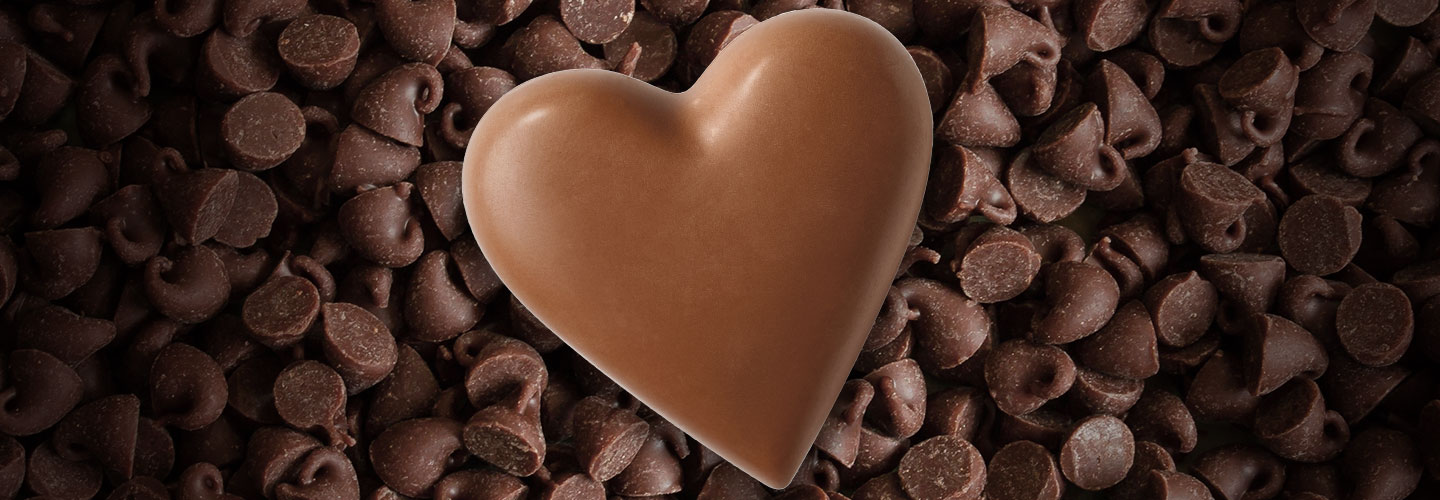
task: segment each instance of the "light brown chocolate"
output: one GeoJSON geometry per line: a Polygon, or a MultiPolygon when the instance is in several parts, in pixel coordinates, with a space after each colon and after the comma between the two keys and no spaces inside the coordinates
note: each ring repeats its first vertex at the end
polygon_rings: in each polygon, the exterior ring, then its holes
{"type": "Polygon", "coordinates": [[[493,269],[525,307],[577,351],[631,393],[724,458],[774,488],[788,484],[824,422],[871,327],[906,247],[921,203],[930,159],[932,119],[924,81],[905,48],[884,28],[855,14],[812,9],[779,15],[744,32],[726,47],[689,91],[673,95],[617,73],[594,70],[563,71],[533,79],[507,93],[480,120],[469,145],[462,182],[470,226],[493,269]]]}

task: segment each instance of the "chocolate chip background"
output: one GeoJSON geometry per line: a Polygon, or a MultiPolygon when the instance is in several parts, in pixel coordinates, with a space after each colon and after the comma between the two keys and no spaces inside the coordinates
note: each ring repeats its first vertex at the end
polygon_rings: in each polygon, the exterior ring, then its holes
{"type": "Polygon", "coordinates": [[[693,498],[1056,500],[1060,498],[1390,500],[1440,497],[1440,146],[1440,14],[1435,0],[538,0],[16,0],[0,8],[0,497],[151,499],[526,499],[693,498]],[[803,8],[844,8],[875,20],[909,46],[937,116],[932,176],[912,243],[853,373],[790,489],[770,492],[636,401],[569,349],[505,291],[466,230],[460,199],[460,158],[471,129],[495,100],[524,80],[571,67],[614,70],[677,92],[690,86],[727,43],[764,19],[803,8]]]}

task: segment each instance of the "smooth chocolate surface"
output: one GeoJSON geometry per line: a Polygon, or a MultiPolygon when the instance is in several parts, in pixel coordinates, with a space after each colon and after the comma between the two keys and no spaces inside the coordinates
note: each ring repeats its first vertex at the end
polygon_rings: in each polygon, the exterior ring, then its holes
{"type": "MultiPolygon", "coordinates": [[[[0,449],[0,498],[198,500],[693,500],[1059,500],[1396,500],[1440,498],[1440,493],[1440,154],[1440,0],[556,0],[2,0],[0,4],[0,449]],[[750,30],[790,11],[840,9],[872,19],[906,46],[936,124],[925,197],[891,284],[809,452],[783,491],[769,488],[660,415],[573,350],[501,282],[475,238],[462,199],[463,151],[478,121],[516,86],[568,68],[605,69],[671,92],[684,92],[713,69],[745,74],[779,71],[723,62],[750,30]]],[[[700,268],[747,239],[663,258],[700,268]]],[[[805,128],[754,141],[767,147],[827,140],[805,128]]],[[[832,79],[794,91],[808,99],[853,83],[832,79]]],[[[580,173],[608,145],[590,145],[568,167],[580,173]]],[[[792,50],[775,43],[745,49],[751,59],[792,50]]],[[[849,47],[819,47],[826,60],[848,57],[849,47]]]]}
{"type": "Polygon", "coordinates": [[[496,273],[523,305],[574,349],[642,401],[744,471],[775,487],[788,483],[825,418],[866,336],[903,252],[920,205],[930,153],[931,118],[924,83],[905,49],[878,25],[853,14],[816,10],[780,15],[737,36],[688,91],[675,95],[607,71],[560,72],[518,86],[490,108],[475,128],[461,179],[471,228],[496,273]]]}

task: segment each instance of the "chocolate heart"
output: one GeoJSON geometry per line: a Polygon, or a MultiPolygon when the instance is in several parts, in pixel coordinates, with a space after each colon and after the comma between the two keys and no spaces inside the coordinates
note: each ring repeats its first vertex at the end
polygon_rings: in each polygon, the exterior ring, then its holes
{"type": "Polygon", "coordinates": [[[470,142],[461,180],[471,229],[494,270],[524,306],[579,353],[639,399],[722,456],[773,488],[788,485],[826,418],[873,323],[910,237],[923,195],[931,149],[932,124],[926,86],[905,48],[881,26],[849,12],[815,9],[779,15],[741,34],[719,55],[690,90],[675,95],[616,73],[598,70],[563,71],[531,80],[506,94],[481,119],[470,142]]]}

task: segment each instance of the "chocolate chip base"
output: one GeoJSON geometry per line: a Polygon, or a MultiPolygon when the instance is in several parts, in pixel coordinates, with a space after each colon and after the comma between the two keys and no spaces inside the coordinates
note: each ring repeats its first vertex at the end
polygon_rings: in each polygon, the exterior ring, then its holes
{"type": "Polygon", "coordinates": [[[1056,500],[1060,499],[1385,500],[1440,497],[1440,230],[1440,20],[1436,0],[640,0],[531,2],[527,0],[15,0],[0,4],[0,365],[0,497],[151,499],[604,499],[608,498],[1056,500]],[[792,487],[770,492],[634,400],[566,347],[506,292],[468,233],[459,193],[460,159],[471,127],[495,100],[524,80],[571,67],[614,70],[674,91],[688,87],[725,45],[762,20],[802,8],[842,8],[870,17],[908,44],[937,114],[936,151],[927,197],[909,251],[852,375],[792,487]]]}

